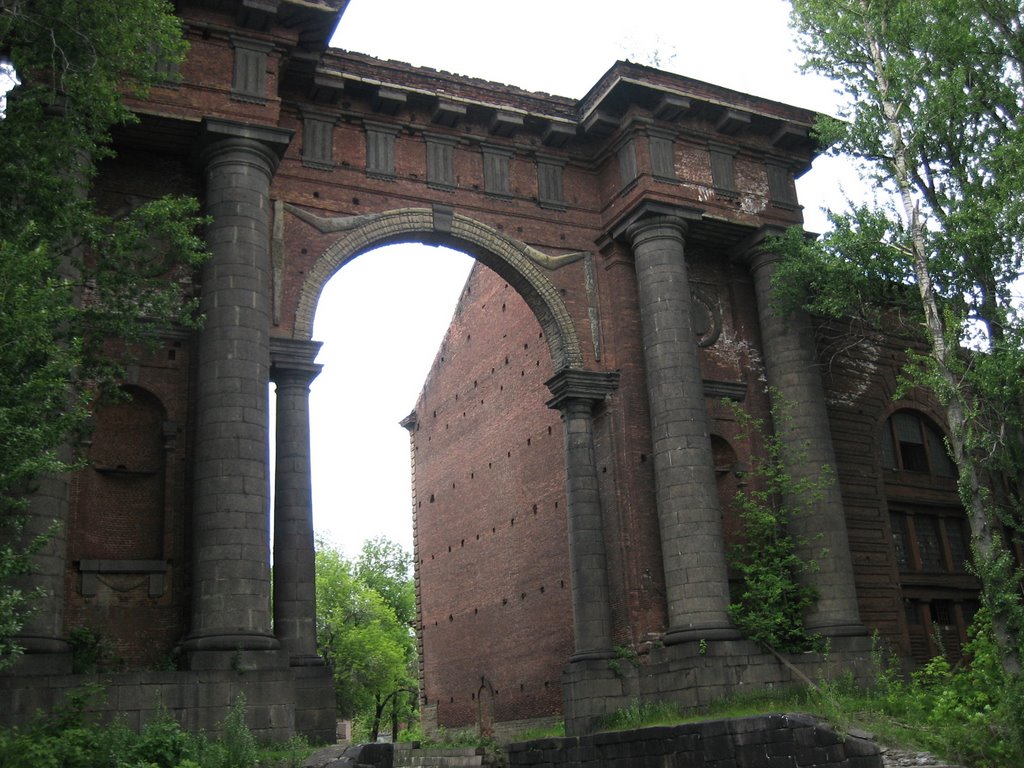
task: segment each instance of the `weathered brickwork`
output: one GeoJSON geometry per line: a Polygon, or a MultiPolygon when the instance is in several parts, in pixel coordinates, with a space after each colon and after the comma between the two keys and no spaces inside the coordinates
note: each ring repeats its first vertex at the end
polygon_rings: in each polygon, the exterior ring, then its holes
{"type": "Polygon", "coordinates": [[[21,633],[27,655],[3,681],[12,701],[43,706],[75,682],[68,638],[104,638],[100,667],[118,695],[109,704],[143,723],[153,695],[165,696],[189,727],[214,729],[238,692],[250,699],[252,724],[270,736],[331,737],[334,699],[330,674],[315,655],[307,387],[319,371],[311,324],[323,286],[347,261],[382,244],[416,241],[458,248],[479,261],[411,418],[422,706],[426,723],[507,732],[517,723],[562,716],[573,734],[634,699],[671,699],[693,707],[742,686],[792,684],[793,672],[739,638],[728,619],[728,545],[738,533],[731,501],[761,448],[757,436],[744,436],[726,399],[766,422],[774,398],[790,399],[799,413],[785,439],[809,445],[813,461],[836,463],[837,483],[807,518],[806,529],[823,535],[831,557],[809,578],[822,596],[809,621],[832,640],[832,657],[794,660],[810,676],[865,669],[869,629],[878,629],[908,661],[929,653],[936,631],[954,652],[973,611],[976,585],[964,571],[955,497],[940,454],[942,422],[933,404],[916,395],[891,403],[904,343],[883,335],[837,345],[836,330],[773,317],[767,236],[802,221],[792,182],[814,157],[811,112],[626,62],[616,63],[580,101],[327,48],[344,1],[183,0],[176,5],[191,47],[180,78],[131,103],[141,120],[115,132],[116,159],[104,161],[91,194],[115,216],[163,193],[197,195],[211,219],[204,232],[213,257],[183,286],[199,299],[207,320],[198,332],[173,331],[128,368],[123,401],[97,407],[91,434],[76,446],[87,463],[73,477],[43,478],[29,511],[29,530],[63,523],[28,585],[42,588],[41,609],[21,633]],[[269,436],[269,383],[277,385],[276,442],[269,436]],[[276,451],[276,503],[269,498],[269,451],[276,451]],[[268,552],[277,562],[271,591],[268,552]]]}
{"type": "Polygon", "coordinates": [[[502,722],[561,710],[559,677],[564,660],[572,653],[568,560],[564,479],[558,468],[562,461],[562,430],[558,413],[544,407],[544,394],[534,384],[551,376],[550,356],[539,325],[519,295],[494,272],[477,265],[463,293],[474,298],[455,317],[416,406],[416,426],[413,436],[416,466],[416,563],[419,591],[425,704],[436,706],[439,722],[475,722],[479,716],[502,722]],[[480,654],[480,642],[487,642],[488,653],[480,654]]]}

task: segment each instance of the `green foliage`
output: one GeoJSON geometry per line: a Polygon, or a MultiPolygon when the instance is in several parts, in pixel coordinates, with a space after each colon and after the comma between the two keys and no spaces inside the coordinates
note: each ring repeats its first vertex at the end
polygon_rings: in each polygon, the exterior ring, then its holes
{"type": "Polygon", "coordinates": [[[409,719],[414,711],[417,687],[415,638],[411,628],[415,615],[412,580],[409,575],[409,556],[396,545],[383,538],[367,542],[354,564],[345,559],[342,553],[320,541],[316,553],[317,641],[319,650],[333,667],[339,713],[365,726],[368,737],[374,737],[388,708],[399,719],[409,719]]]}
{"type": "MultiPolygon", "coordinates": [[[[885,736],[893,740],[934,752],[959,764],[1005,768],[1021,765],[1024,760],[1024,713],[1020,678],[1005,673],[993,634],[991,618],[983,608],[970,629],[971,639],[963,650],[970,663],[954,667],[941,655],[929,661],[906,682],[880,657],[875,685],[869,693],[869,702],[859,704],[870,708],[873,720],[867,725],[877,730],[877,723],[889,724],[885,736]]],[[[853,712],[858,704],[847,701],[846,712],[853,712]]]]}
{"type": "Polygon", "coordinates": [[[411,627],[415,621],[415,591],[411,575],[412,557],[398,544],[382,536],[365,541],[354,564],[354,577],[374,591],[391,607],[399,621],[411,627]]]}
{"type": "Polygon", "coordinates": [[[609,668],[618,676],[622,676],[622,662],[626,662],[635,667],[639,665],[639,658],[637,653],[632,647],[623,645],[616,645],[613,649],[614,657],[608,661],[609,668]]]}
{"type": "Polygon", "coordinates": [[[908,287],[905,281],[911,270],[906,231],[885,212],[862,205],[843,215],[832,212],[828,214],[831,228],[816,240],[809,240],[801,229],[793,228],[772,242],[772,248],[781,258],[774,276],[773,310],[784,315],[801,307],[817,315],[846,320],[855,320],[873,327],[884,326],[917,338],[921,333],[921,311],[919,298],[908,287]]]}
{"type": "Polygon", "coordinates": [[[431,738],[420,741],[423,748],[437,748],[441,749],[454,748],[473,748],[483,750],[495,755],[502,751],[500,745],[490,736],[481,735],[479,731],[473,728],[463,728],[449,729],[439,725],[431,738]]]}
{"type": "MultiPolygon", "coordinates": [[[[787,259],[775,276],[787,304],[795,302],[834,317],[881,316],[925,343],[925,350],[903,374],[905,385],[930,390],[946,410],[951,453],[958,467],[960,491],[971,524],[973,544],[981,560],[997,564],[1003,559],[995,530],[1002,524],[1021,522],[1016,491],[998,499],[989,494],[1009,477],[1019,490],[1024,472],[1024,402],[1020,372],[1024,367],[1024,331],[1019,302],[1014,296],[1024,257],[1024,127],[1019,106],[1024,100],[1024,49],[1020,8],[1017,0],[792,0],[792,19],[809,68],[832,78],[847,97],[837,119],[822,119],[816,129],[823,145],[863,161],[866,177],[895,201],[832,214],[833,229],[818,244],[799,244],[793,234],[779,244],[787,259]],[[894,312],[885,297],[917,295],[917,308],[902,301],[894,312]]],[[[1021,673],[1020,582],[1001,577],[982,586],[1008,672],[1021,673]]],[[[984,582],[988,566],[979,569],[984,582]]]]}
{"type": "Polygon", "coordinates": [[[89,720],[84,709],[97,692],[95,688],[88,688],[75,695],[58,711],[39,716],[25,728],[0,729],[0,764],[6,768],[253,768],[258,765],[282,768],[297,768],[312,750],[303,738],[297,737],[282,744],[259,746],[245,723],[245,698],[241,694],[235,701],[223,725],[223,736],[219,741],[189,733],[166,711],[161,711],[138,732],[131,731],[120,719],[101,727],[89,720]]]}
{"type": "Polygon", "coordinates": [[[122,753],[126,756],[129,764],[135,763],[160,768],[177,768],[187,761],[198,761],[201,757],[203,740],[185,732],[177,721],[166,712],[161,712],[158,716],[145,725],[136,737],[129,739],[122,753]]]}
{"type": "Polygon", "coordinates": [[[952,763],[980,768],[1017,768],[1024,763],[1024,694],[1018,678],[1005,675],[993,637],[991,621],[983,610],[972,627],[970,643],[964,649],[971,662],[952,668],[944,658],[933,659],[907,681],[897,663],[876,644],[873,653],[876,679],[868,688],[858,688],[850,675],[809,688],[768,689],[723,699],[697,712],[683,713],[670,702],[646,704],[637,701],[605,718],[600,730],[621,730],[778,712],[810,712],[826,720],[842,732],[854,727],[873,732],[879,744],[900,749],[928,751],[952,763]]]}
{"type": "MultiPolygon", "coordinates": [[[[794,516],[806,513],[832,481],[831,470],[825,465],[817,477],[794,479],[787,470],[785,447],[778,433],[768,433],[761,422],[733,404],[734,413],[744,430],[760,433],[765,455],[753,459],[746,486],[738,491],[732,502],[741,519],[740,539],[730,550],[730,560],[740,582],[734,601],[729,606],[729,616],[745,637],[767,648],[782,652],[801,652],[821,648],[821,639],[806,629],[804,615],[816,599],[816,590],[800,578],[816,568],[815,562],[804,560],[798,553],[798,542],[789,529],[794,516]]],[[[777,429],[785,429],[785,409],[775,407],[773,414],[777,429]]]]}
{"type": "Polygon", "coordinates": [[[258,748],[255,738],[246,724],[246,697],[240,693],[236,698],[223,724],[223,734],[219,745],[221,749],[220,759],[218,768],[251,768],[256,764],[258,748]]]}
{"type": "MultiPolygon", "coordinates": [[[[185,49],[179,21],[169,0],[0,0],[0,57],[7,73],[15,69],[20,81],[9,94],[0,127],[0,517],[19,513],[37,477],[73,468],[74,458],[59,448],[75,443],[97,391],[111,391],[122,373],[109,357],[111,339],[119,340],[125,350],[153,340],[173,323],[196,324],[190,278],[206,251],[196,229],[202,224],[195,199],[169,197],[141,201],[132,212],[114,217],[99,211],[88,193],[100,162],[110,157],[110,128],[135,120],[125,100],[162,81],[157,63],[180,61],[185,49]]],[[[0,566],[0,666],[9,664],[14,650],[11,638],[24,622],[27,597],[10,587],[11,559],[38,545],[5,535],[0,566]]]]}
{"type": "Polygon", "coordinates": [[[566,737],[564,721],[560,720],[549,726],[539,726],[530,728],[515,735],[515,740],[517,742],[566,737]]]}
{"type": "Polygon", "coordinates": [[[13,664],[21,654],[22,648],[12,639],[35,610],[41,590],[26,593],[12,582],[13,578],[26,575],[31,571],[32,557],[44,547],[56,530],[56,525],[47,533],[25,539],[23,535],[24,521],[19,515],[9,514],[0,518],[0,670],[13,664]]]}
{"type": "Polygon", "coordinates": [[[102,635],[89,627],[79,627],[71,630],[68,634],[67,641],[71,651],[72,661],[72,671],[76,674],[88,674],[103,670],[111,663],[115,661],[113,648],[107,639],[102,635]]]}

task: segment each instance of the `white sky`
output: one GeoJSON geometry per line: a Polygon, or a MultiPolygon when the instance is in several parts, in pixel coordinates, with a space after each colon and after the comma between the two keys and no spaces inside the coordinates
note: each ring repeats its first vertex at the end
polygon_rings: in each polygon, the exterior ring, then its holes
{"type": "MultiPolygon", "coordinates": [[[[626,58],[755,95],[821,111],[834,112],[835,98],[831,83],[797,73],[798,56],[788,24],[789,4],[783,0],[519,0],[515,3],[480,0],[351,0],[334,39],[336,47],[562,96],[581,98],[616,60],[626,58]]],[[[314,519],[317,531],[352,556],[369,537],[385,535],[412,551],[409,437],[397,423],[411,411],[447,326],[471,263],[468,257],[442,249],[419,246],[396,246],[368,253],[342,268],[324,290],[317,312],[313,338],[325,342],[318,361],[325,365],[311,392],[314,519]]],[[[837,179],[852,177],[834,161],[822,159],[797,185],[809,229],[819,231],[826,227],[817,207],[825,202],[838,208],[842,200],[837,179]]]]}

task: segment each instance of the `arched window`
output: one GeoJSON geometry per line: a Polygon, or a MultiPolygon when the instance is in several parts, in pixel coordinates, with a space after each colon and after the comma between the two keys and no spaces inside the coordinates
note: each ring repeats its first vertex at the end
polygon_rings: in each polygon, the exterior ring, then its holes
{"type": "Polygon", "coordinates": [[[896,412],[888,419],[883,427],[881,438],[881,459],[883,468],[893,470],[926,474],[944,478],[956,478],[955,466],[949,456],[942,433],[929,419],[914,411],[902,410],[896,412]]]}

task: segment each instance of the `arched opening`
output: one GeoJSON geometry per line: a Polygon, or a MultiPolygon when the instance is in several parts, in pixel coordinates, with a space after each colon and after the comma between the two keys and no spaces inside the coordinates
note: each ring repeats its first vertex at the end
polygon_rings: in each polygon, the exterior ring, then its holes
{"type": "MultiPolygon", "coordinates": [[[[318,293],[312,338],[324,343],[317,361],[325,366],[311,387],[310,408],[314,522],[351,556],[367,536],[381,533],[406,545],[416,525],[415,563],[419,602],[418,620],[424,725],[471,726],[478,722],[479,674],[509,692],[491,719],[518,719],[517,712],[554,711],[560,706],[559,669],[573,651],[572,629],[562,619],[571,613],[565,488],[542,469],[564,462],[560,414],[544,405],[551,395],[544,385],[557,366],[580,359],[571,326],[556,317],[565,307],[536,265],[475,247],[475,265],[465,255],[417,244],[345,251],[336,244],[324,255],[336,268],[318,293]],[[483,643],[508,649],[492,656],[494,667],[481,670],[472,662],[483,643]],[[442,290],[432,285],[440,265],[449,276],[442,290]],[[530,656],[556,660],[551,669],[532,662],[530,656]],[[388,448],[376,440],[378,432],[387,432],[388,448]],[[556,344],[550,341],[544,322],[555,329],[556,344]],[[378,412],[372,424],[363,420],[369,410],[378,412]],[[542,475],[546,481],[540,488],[529,480],[542,475]]],[[[509,249],[507,241],[494,238],[499,247],[509,249]]]]}
{"type": "Polygon", "coordinates": [[[411,411],[447,329],[473,262],[469,256],[451,249],[399,244],[370,251],[346,263],[325,286],[318,302],[312,337],[324,343],[316,360],[324,367],[310,387],[310,428],[315,530],[327,536],[350,556],[357,554],[363,541],[382,534],[412,551],[409,435],[398,423],[411,411]]]}

